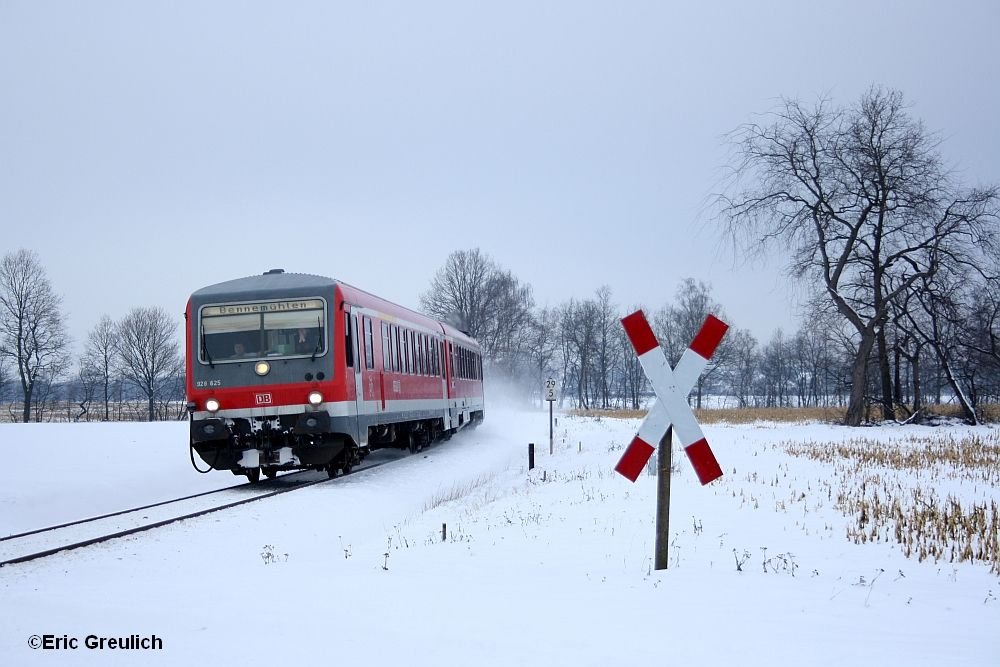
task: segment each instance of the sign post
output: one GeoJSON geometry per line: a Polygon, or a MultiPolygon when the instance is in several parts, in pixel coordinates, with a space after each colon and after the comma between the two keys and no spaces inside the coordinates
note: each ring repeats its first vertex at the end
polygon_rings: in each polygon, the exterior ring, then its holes
{"type": "Polygon", "coordinates": [[[553,410],[553,405],[556,398],[556,380],[550,376],[545,382],[545,386],[546,392],[545,399],[549,404],[550,430],[550,455],[554,454],[553,410]]]}
{"type": "Polygon", "coordinates": [[[654,557],[654,566],[656,570],[668,569],[669,543],[670,486],[672,461],[672,435],[673,429],[671,425],[666,431],[659,444],[659,453],[657,457],[657,497],[655,550],[654,557]]]}
{"type": "Polygon", "coordinates": [[[672,371],[644,314],[641,310],[622,319],[622,324],[638,356],[643,369],[657,397],[640,426],[638,433],[624,453],[615,469],[631,481],[635,481],[655,450],[652,442],[660,442],[657,523],[656,569],[667,569],[669,511],[669,487],[671,438],[675,431],[703,486],[722,476],[722,471],[687,401],[687,397],[728,329],[728,325],[711,315],[707,317],[698,333],[672,371]]]}

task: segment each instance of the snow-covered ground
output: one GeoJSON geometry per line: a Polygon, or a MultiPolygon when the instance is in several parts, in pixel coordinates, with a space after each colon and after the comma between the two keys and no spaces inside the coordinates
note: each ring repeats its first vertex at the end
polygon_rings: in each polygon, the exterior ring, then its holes
{"type": "MultiPolygon", "coordinates": [[[[634,485],[612,472],[638,421],[559,417],[555,455],[548,455],[548,413],[489,410],[485,424],[426,451],[343,479],[119,540],[0,570],[0,665],[66,664],[643,665],[1000,665],[1000,578],[984,564],[908,559],[893,542],[856,544],[846,538],[853,521],[834,508],[840,477],[835,465],[786,453],[788,442],[811,446],[857,439],[906,442],[913,435],[992,433],[991,429],[898,427],[853,429],[817,424],[706,427],[705,431],[726,474],[707,488],[699,486],[687,461],[677,454],[672,496],[670,569],[652,571],[655,477],[643,475],[634,485]],[[85,648],[88,637],[159,637],[161,650],[97,650],[85,648]],[[77,640],[77,649],[32,649],[28,641],[46,635],[77,640]],[[536,470],[527,471],[527,447],[536,442],[536,470]]],[[[0,425],[0,447],[7,463],[0,472],[0,536],[239,482],[228,473],[198,474],[189,467],[185,423],[152,424],[0,425]]],[[[999,498],[997,484],[950,477],[886,471],[902,485],[932,486],[973,503],[999,498]]]]}

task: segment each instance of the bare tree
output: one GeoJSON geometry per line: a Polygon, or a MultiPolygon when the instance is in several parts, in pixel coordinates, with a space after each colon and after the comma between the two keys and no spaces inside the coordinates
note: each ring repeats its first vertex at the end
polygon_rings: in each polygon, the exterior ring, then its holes
{"type": "Polygon", "coordinates": [[[454,251],[448,257],[444,267],[437,272],[428,291],[420,296],[421,306],[426,313],[439,319],[446,321],[478,339],[487,330],[487,322],[490,317],[488,298],[489,283],[496,269],[495,262],[477,248],[472,250],[454,251]]]}
{"type": "MultiPolygon", "coordinates": [[[[728,193],[719,196],[720,213],[737,245],[760,248],[779,241],[788,257],[789,274],[818,281],[843,318],[854,328],[859,341],[851,375],[851,393],[845,423],[855,425],[862,422],[868,362],[876,345],[880,361],[886,357],[885,330],[893,304],[918,283],[929,279],[946,263],[974,265],[983,248],[996,253],[997,188],[964,190],[955,185],[936,152],[938,141],[908,114],[900,92],[871,88],[852,109],[831,109],[824,100],[809,110],[796,101],[786,100],[769,125],[750,123],[733,133],[737,161],[728,193]]],[[[884,365],[880,366],[884,416],[893,415],[891,381],[884,365]]]]}
{"type": "Polygon", "coordinates": [[[90,422],[90,406],[94,399],[101,381],[98,371],[85,357],[81,357],[78,368],[75,391],[76,395],[75,400],[80,412],[72,417],[74,422],[83,419],[90,422]]]}
{"type": "Polygon", "coordinates": [[[18,373],[24,402],[21,417],[25,423],[31,420],[37,390],[42,384],[49,385],[63,372],[68,362],[68,339],[62,319],[61,298],[54,293],[36,254],[32,251],[23,249],[6,255],[0,262],[0,357],[11,360],[18,373]]]}
{"type": "Polygon", "coordinates": [[[592,300],[578,301],[572,300],[560,307],[560,337],[565,366],[563,387],[567,387],[571,384],[575,384],[577,407],[588,410],[591,406],[594,395],[595,375],[595,361],[598,355],[598,337],[599,306],[592,300]]]}
{"type": "MultiPolygon", "coordinates": [[[[638,356],[623,326],[619,325],[615,330],[615,336],[614,340],[617,347],[617,357],[620,361],[620,368],[621,384],[626,405],[634,410],[640,409],[642,396],[649,384],[638,356]]],[[[636,305],[629,309],[629,312],[635,312],[639,310],[644,310],[642,306],[636,305]]]]}
{"type": "Polygon", "coordinates": [[[534,322],[532,311],[534,304],[531,287],[527,285],[521,285],[511,272],[498,269],[493,271],[486,284],[485,304],[489,307],[477,337],[489,359],[508,376],[514,377],[519,366],[527,361],[527,352],[532,326],[534,322]]]}
{"type": "Polygon", "coordinates": [[[596,293],[596,301],[598,321],[597,342],[597,372],[600,391],[601,408],[610,408],[610,402],[612,374],[617,356],[621,350],[613,344],[616,330],[622,328],[614,306],[611,301],[611,288],[606,285],[599,288],[596,293]]]}
{"type": "Polygon", "coordinates": [[[430,289],[420,296],[421,308],[429,315],[450,323],[478,340],[483,347],[484,355],[489,361],[511,373],[525,360],[533,320],[532,311],[534,303],[530,286],[522,285],[511,272],[502,270],[490,257],[477,249],[452,252],[433,280],[430,289]]]}
{"type": "Polygon", "coordinates": [[[169,386],[169,381],[181,373],[183,369],[177,338],[180,326],[160,307],[141,307],[132,309],[116,326],[118,337],[116,351],[124,378],[134,383],[145,395],[148,405],[148,421],[156,420],[156,401],[169,386]]]}
{"type": "Polygon", "coordinates": [[[760,378],[761,386],[759,393],[763,397],[764,405],[768,407],[788,407],[791,403],[790,398],[794,384],[790,359],[790,345],[780,328],[772,336],[771,340],[764,346],[761,353],[760,368],[760,378]]]}
{"type": "Polygon", "coordinates": [[[103,420],[107,422],[110,418],[110,404],[112,393],[112,385],[118,374],[116,347],[118,337],[116,324],[109,317],[105,315],[88,335],[88,339],[83,359],[88,369],[89,376],[96,377],[101,390],[101,395],[103,402],[103,420]]]}
{"type": "Polygon", "coordinates": [[[528,341],[528,353],[533,374],[532,379],[533,384],[532,397],[536,392],[541,399],[543,383],[546,377],[556,372],[556,359],[558,348],[558,318],[555,309],[543,308],[536,316],[531,326],[528,341]]]}
{"type": "Polygon", "coordinates": [[[723,373],[729,387],[729,392],[736,397],[738,407],[745,408],[750,406],[756,379],[760,365],[760,360],[757,350],[757,341],[749,331],[744,329],[731,329],[727,334],[728,343],[730,347],[730,358],[723,368],[723,373]]]}
{"type": "MultiPolygon", "coordinates": [[[[677,289],[675,304],[665,306],[654,315],[654,324],[657,334],[671,365],[676,364],[685,350],[700,330],[707,316],[711,314],[724,321],[727,319],[722,307],[712,298],[710,285],[687,277],[677,289]]],[[[696,399],[696,407],[701,409],[705,382],[726,364],[732,353],[726,336],[721,342],[693,389],[696,399]]]]}
{"type": "Polygon", "coordinates": [[[978,355],[969,355],[975,346],[969,336],[971,330],[975,336],[975,321],[962,286],[942,273],[925,282],[921,288],[913,291],[912,306],[906,311],[906,328],[932,350],[949,386],[960,406],[964,417],[971,424],[978,424],[976,387],[977,377],[981,372],[978,355]]]}

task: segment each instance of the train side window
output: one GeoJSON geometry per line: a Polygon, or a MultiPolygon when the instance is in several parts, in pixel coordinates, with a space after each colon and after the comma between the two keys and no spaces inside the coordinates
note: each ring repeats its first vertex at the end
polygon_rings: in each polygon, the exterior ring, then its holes
{"type": "Polygon", "coordinates": [[[364,324],[365,350],[365,364],[367,369],[374,369],[374,355],[373,338],[372,323],[370,318],[364,316],[363,320],[364,324]]]}
{"type": "Polygon", "coordinates": [[[434,356],[434,352],[435,344],[432,336],[428,336],[426,340],[426,345],[428,364],[427,372],[429,376],[435,375],[434,356]]]}
{"type": "Polygon", "coordinates": [[[403,345],[402,336],[403,330],[396,326],[396,367],[399,368],[399,372],[401,373],[405,370],[403,367],[403,345]]]}
{"type": "Polygon", "coordinates": [[[416,347],[416,337],[415,332],[409,331],[410,352],[412,373],[415,375],[419,373],[418,364],[418,357],[416,347]]]}
{"type": "Polygon", "coordinates": [[[393,345],[393,334],[394,326],[390,324],[386,326],[385,335],[386,335],[384,364],[385,370],[390,372],[394,370],[393,363],[394,356],[393,345]]]}
{"type": "Polygon", "coordinates": [[[417,332],[416,336],[419,371],[421,375],[425,375],[425,362],[423,346],[423,335],[418,333],[417,332]]]}
{"type": "Polygon", "coordinates": [[[420,334],[414,332],[413,336],[414,344],[414,371],[416,375],[422,375],[422,361],[420,351],[420,334]]]}
{"type": "Polygon", "coordinates": [[[361,344],[361,330],[358,325],[358,316],[353,314],[352,318],[353,320],[352,335],[355,342],[354,350],[357,367],[359,371],[362,363],[361,344]]]}
{"type": "Polygon", "coordinates": [[[410,374],[409,351],[409,345],[407,331],[405,328],[401,330],[402,340],[402,346],[401,350],[402,354],[403,373],[410,374]]]}
{"type": "Polygon", "coordinates": [[[354,364],[353,355],[353,351],[354,347],[353,342],[353,338],[351,328],[351,317],[349,313],[345,311],[344,313],[345,343],[345,360],[347,368],[353,368],[354,364]]]}
{"type": "Polygon", "coordinates": [[[384,322],[380,322],[380,329],[382,348],[382,370],[389,370],[388,363],[389,365],[389,358],[388,347],[389,343],[388,336],[388,324],[384,322]]]}
{"type": "Polygon", "coordinates": [[[396,327],[394,323],[389,329],[389,355],[392,359],[391,364],[393,373],[399,373],[399,339],[397,338],[396,327]]]}
{"type": "Polygon", "coordinates": [[[439,374],[443,377],[445,377],[445,366],[443,362],[445,358],[445,345],[444,341],[440,341],[438,346],[439,368],[439,374]]]}
{"type": "Polygon", "coordinates": [[[414,375],[420,375],[419,356],[417,344],[420,337],[416,333],[411,331],[409,335],[410,337],[412,364],[412,371],[414,375]]]}
{"type": "Polygon", "coordinates": [[[420,369],[421,375],[427,375],[427,363],[425,351],[425,336],[422,334],[418,334],[418,347],[420,363],[420,369]]]}
{"type": "Polygon", "coordinates": [[[398,373],[403,371],[402,363],[400,334],[401,332],[400,327],[395,327],[395,339],[394,362],[398,373]]]}

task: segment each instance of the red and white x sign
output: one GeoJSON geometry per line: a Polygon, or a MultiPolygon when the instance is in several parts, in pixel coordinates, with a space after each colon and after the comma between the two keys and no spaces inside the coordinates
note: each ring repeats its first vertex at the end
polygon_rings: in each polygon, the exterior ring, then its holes
{"type": "Polygon", "coordinates": [[[728,325],[711,315],[707,317],[701,328],[672,371],[666,357],[641,309],[621,320],[630,340],[638,355],[641,365],[657,396],[657,400],[649,410],[637,434],[616,466],[616,471],[634,482],[654,451],[654,446],[672,423],[680,441],[703,486],[723,475],[722,471],[687,401],[687,397],[727,330],[728,325]]]}

